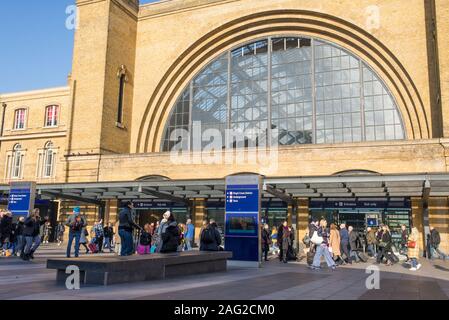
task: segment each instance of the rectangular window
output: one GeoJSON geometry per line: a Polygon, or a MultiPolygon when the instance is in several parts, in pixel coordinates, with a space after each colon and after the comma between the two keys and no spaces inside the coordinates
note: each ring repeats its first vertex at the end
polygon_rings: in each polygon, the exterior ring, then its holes
{"type": "Polygon", "coordinates": [[[45,126],[48,127],[53,127],[58,125],[58,106],[54,105],[52,106],[48,106],[46,109],[46,117],[45,126]]]}
{"type": "Polygon", "coordinates": [[[14,128],[15,130],[24,129],[25,127],[25,116],[26,110],[24,109],[19,109],[15,111],[14,124],[14,128]]]}

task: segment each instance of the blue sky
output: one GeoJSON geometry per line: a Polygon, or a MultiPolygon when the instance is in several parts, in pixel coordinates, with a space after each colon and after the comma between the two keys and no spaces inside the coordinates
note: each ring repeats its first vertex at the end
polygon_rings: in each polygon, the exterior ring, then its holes
{"type": "MultiPolygon", "coordinates": [[[[65,25],[67,17],[66,10],[67,6],[75,4],[75,0],[24,0],[18,1],[0,0],[0,68],[2,72],[0,76],[0,94],[4,93],[38,89],[57,86],[65,86],[67,82],[67,76],[71,70],[74,31],[66,29],[65,25]]],[[[141,4],[153,2],[157,0],[140,0],[141,4]]]]}

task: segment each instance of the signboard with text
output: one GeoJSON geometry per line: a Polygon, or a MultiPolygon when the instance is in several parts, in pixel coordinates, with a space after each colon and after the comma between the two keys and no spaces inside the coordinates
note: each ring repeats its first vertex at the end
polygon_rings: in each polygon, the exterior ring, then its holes
{"type": "Polygon", "coordinates": [[[35,197],[35,193],[36,187],[35,182],[10,182],[10,190],[8,200],[8,210],[12,212],[14,216],[15,215],[20,216],[18,215],[24,216],[28,215],[30,211],[34,208],[35,197]]]}
{"type": "Polygon", "coordinates": [[[257,175],[240,175],[226,177],[225,223],[225,250],[234,252],[232,260],[259,266],[260,256],[260,227],[259,223],[260,219],[261,201],[261,178],[257,175]]]}

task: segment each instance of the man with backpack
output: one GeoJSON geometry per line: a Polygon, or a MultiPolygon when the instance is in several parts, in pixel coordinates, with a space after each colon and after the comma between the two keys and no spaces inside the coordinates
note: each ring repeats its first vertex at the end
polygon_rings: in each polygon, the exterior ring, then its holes
{"type": "Polygon", "coordinates": [[[69,228],[69,236],[66,257],[70,258],[73,240],[75,240],[75,257],[78,257],[79,255],[80,240],[81,234],[83,228],[86,224],[84,217],[80,216],[80,207],[75,207],[73,210],[73,214],[67,218],[66,224],[69,228]]]}
{"type": "Polygon", "coordinates": [[[430,226],[430,253],[431,258],[432,258],[436,255],[437,255],[444,260],[446,260],[447,256],[447,255],[440,250],[439,247],[441,240],[439,232],[432,226],[430,226]]]}
{"type": "Polygon", "coordinates": [[[206,225],[202,231],[200,238],[200,251],[219,251],[219,247],[221,244],[221,236],[214,224],[212,224],[208,221],[207,220],[206,225]]]}

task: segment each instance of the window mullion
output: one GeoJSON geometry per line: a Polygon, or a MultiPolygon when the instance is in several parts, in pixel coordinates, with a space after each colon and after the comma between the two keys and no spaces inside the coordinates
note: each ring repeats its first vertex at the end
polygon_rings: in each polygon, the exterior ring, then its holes
{"type": "Polygon", "coordinates": [[[315,42],[313,38],[311,40],[311,67],[312,75],[311,73],[312,97],[312,144],[316,144],[316,91],[316,85],[315,64],[315,42]]]}
{"type": "Polygon", "coordinates": [[[361,118],[361,141],[365,141],[366,139],[366,135],[365,114],[365,109],[364,92],[364,88],[363,69],[363,65],[361,60],[359,60],[359,69],[360,77],[359,75],[360,87],[360,98],[361,106],[360,104],[361,118]]]}
{"type": "MultiPolygon", "coordinates": [[[[267,122],[268,120],[267,127],[267,146],[271,148],[272,144],[272,57],[271,40],[271,36],[270,38],[269,36],[267,46],[268,57],[268,62],[267,89],[267,98],[268,96],[267,105],[267,122]]],[[[277,140],[280,137],[276,137],[277,140]]]]}

